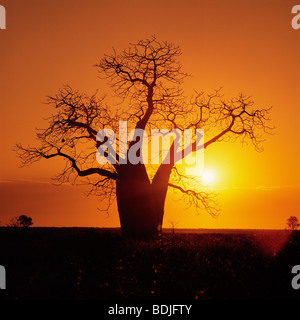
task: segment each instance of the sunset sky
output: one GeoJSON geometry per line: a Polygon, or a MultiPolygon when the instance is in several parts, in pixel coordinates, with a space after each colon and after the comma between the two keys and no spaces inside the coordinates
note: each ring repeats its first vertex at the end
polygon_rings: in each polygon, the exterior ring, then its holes
{"type": "Polygon", "coordinates": [[[115,205],[108,216],[100,212],[101,204],[95,197],[85,197],[86,186],[54,186],[51,179],[63,165],[59,160],[46,160],[25,168],[19,168],[20,161],[12,150],[15,142],[35,145],[35,128],[45,128],[47,123],[44,119],[52,113],[51,108],[44,104],[47,95],[54,95],[65,83],[92,95],[98,88],[100,94],[111,94],[105,82],[98,78],[97,69],[93,66],[106,53],[110,53],[112,47],[121,50],[131,42],[151,37],[154,33],[159,40],[167,40],[180,46],[183,52],[181,59],[184,71],[193,75],[185,81],[184,88],[189,94],[194,89],[207,92],[223,87],[223,93],[229,98],[236,96],[241,92],[251,96],[257,107],[273,107],[271,115],[272,123],[276,128],[273,135],[265,136],[264,152],[258,153],[251,144],[242,146],[239,142],[214,144],[205,151],[205,166],[214,176],[208,187],[219,195],[220,216],[215,220],[204,211],[198,216],[192,208],[186,210],[183,204],[174,201],[172,194],[168,194],[164,227],[170,227],[170,221],[175,221],[176,227],[187,228],[284,228],[287,217],[294,215],[300,220],[300,32],[291,27],[292,7],[300,1],[280,0],[155,0],[151,1],[137,0],[2,0],[0,4],[6,7],[7,21],[7,30],[0,30],[0,106],[1,110],[0,135],[1,156],[0,177],[0,225],[5,225],[11,217],[22,214],[31,216],[35,226],[59,226],[118,227],[119,223],[115,205]]]}

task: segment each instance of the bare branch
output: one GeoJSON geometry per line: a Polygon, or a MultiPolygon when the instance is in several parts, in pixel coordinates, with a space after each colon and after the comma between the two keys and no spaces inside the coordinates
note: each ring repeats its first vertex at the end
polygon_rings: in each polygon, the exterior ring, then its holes
{"type": "Polygon", "coordinates": [[[134,175],[145,178],[150,185],[149,175],[144,164],[121,166],[120,155],[109,150],[105,153],[115,160],[114,164],[99,165],[96,159],[96,150],[108,141],[109,137],[102,137],[100,142],[97,133],[102,129],[112,129],[116,134],[117,147],[124,141],[119,132],[119,120],[128,121],[128,131],[135,129],[135,134],[132,140],[126,144],[125,154],[137,143],[138,129],[146,130],[151,139],[151,128],[183,131],[189,128],[194,132],[190,142],[192,148],[181,150],[179,144],[174,142],[168,147],[167,154],[171,163],[164,163],[164,158],[153,176],[151,188],[161,195],[160,204],[161,215],[168,186],[183,196],[189,205],[193,205],[198,209],[204,209],[214,217],[219,213],[212,194],[206,192],[196,178],[185,176],[179,173],[175,166],[174,153],[186,156],[190,153],[212,145],[217,142],[237,139],[243,143],[251,142],[257,151],[262,151],[263,134],[272,132],[272,127],[268,126],[270,108],[257,108],[251,98],[242,94],[230,100],[225,100],[219,88],[210,94],[196,91],[190,99],[184,96],[181,85],[188,74],[183,72],[179,60],[182,53],[179,47],[166,41],[159,41],[154,37],[134,43],[118,54],[115,50],[110,54],[104,56],[96,66],[101,77],[107,79],[115,94],[122,99],[122,109],[113,112],[105,103],[104,97],[99,97],[97,92],[90,96],[79,92],[66,85],[54,96],[48,97],[47,102],[56,111],[47,119],[48,123],[46,129],[37,129],[37,138],[40,143],[40,147],[23,147],[20,143],[15,146],[23,165],[29,165],[42,159],[60,158],[65,161],[65,168],[55,177],[61,183],[73,179],[73,182],[82,181],[91,185],[91,193],[104,196],[110,206],[115,196],[115,187],[122,173],[129,181],[134,175]],[[200,140],[196,129],[205,129],[205,140],[200,140]]]}
{"type": "Polygon", "coordinates": [[[202,208],[203,211],[203,208],[207,212],[214,218],[218,217],[219,213],[219,210],[216,204],[216,201],[214,200],[215,194],[204,192],[198,192],[193,189],[189,188],[184,188],[176,184],[170,183],[168,183],[168,186],[174,189],[179,191],[182,195],[181,200],[184,200],[188,207],[192,207],[191,206],[195,207],[197,212],[199,213],[202,208]]]}

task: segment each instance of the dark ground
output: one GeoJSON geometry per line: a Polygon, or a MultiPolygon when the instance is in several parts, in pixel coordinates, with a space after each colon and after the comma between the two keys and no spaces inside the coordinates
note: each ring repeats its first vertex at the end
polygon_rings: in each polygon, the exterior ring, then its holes
{"type": "Polygon", "coordinates": [[[293,265],[300,264],[299,249],[300,233],[284,231],[246,231],[198,233],[163,234],[161,238],[150,242],[122,241],[119,232],[115,230],[76,228],[0,228],[0,264],[6,268],[7,281],[6,290],[1,290],[1,299],[69,299],[134,300],[138,299],[156,301],[163,299],[211,300],[250,299],[300,299],[300,291],[291,288],[291,269],[293,265]]]}

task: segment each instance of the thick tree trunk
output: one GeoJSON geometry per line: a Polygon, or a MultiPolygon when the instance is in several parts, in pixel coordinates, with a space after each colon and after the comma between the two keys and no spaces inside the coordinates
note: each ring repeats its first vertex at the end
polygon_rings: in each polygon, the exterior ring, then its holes
{"type": "Polygon", "coordinates": [[[128,164],[121,169],[116,180],[116,188],[117,202],[121,226],[122,234],[125,237],[129,237],[138,239],[153,238],[157,236],[162,227],[163,222],[165,201],[167,193],[169,179],[173,165],[171,164],[162,164],[156,173],[151,184],[148,177],[145,166],[141,164],[135,165],[128,164]]]}
{"type": "Polygon", "coordinates": [[[129,164],[120,171],[116,183],[116,188],[117,202],[121,226],[122,234],[125,237],[140,238],[154,238],[158,233],[158,221],[159,221],[153,198],[152,189],[145,167],[142,165],[131,165],[129,164]]]}
{"type": "Polygon", "coordinates": [[[164,214],[165,201],[167,193],[168,188],[168,184],[171,172],[173,165],[171,164],[161,164],[153,179],[152,184],[152,188],[153,196],[155,204],[155,208],[157,213],[158,219],[158,227],[160,231],[162,227],[164,214]]]}

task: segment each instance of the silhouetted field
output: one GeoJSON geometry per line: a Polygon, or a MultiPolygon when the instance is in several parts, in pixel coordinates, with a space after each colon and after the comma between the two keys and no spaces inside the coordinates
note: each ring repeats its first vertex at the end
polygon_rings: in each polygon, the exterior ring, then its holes
{"type": "Polygon", "coordinates": [[[132,300],[187,299],[191,300],[222,299],[299,299],[299,291],[291,288],[291,267],[299,263],[299,232],[277,231],[223,231],[192,233],[179,233],[174,235],[169,232],[163,234],[161,238],[150,242],[122,241],[118,230],[75,228],[0,228],[0,264],[6,268],[7,276],[7,290],[1,290],[2,297],[9,299],[71,299],[132,300]]]}

